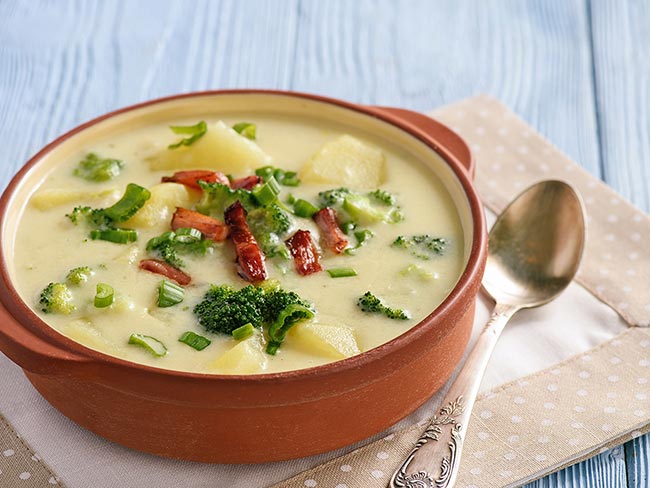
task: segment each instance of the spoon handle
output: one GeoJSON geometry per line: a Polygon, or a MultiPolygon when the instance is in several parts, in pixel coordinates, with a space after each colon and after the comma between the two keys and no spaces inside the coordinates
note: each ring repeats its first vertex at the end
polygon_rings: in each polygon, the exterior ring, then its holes
{"type": "Polygon", "coordinates": [[[497,303],[489,320],[477,340],[465,363],[459,372],[457,377],[448,390],[438,414],[432,417],[428,426],[403,463],[393,475],[388,488],[447,488],[453,486],[457,475],[466,432],[477,393],[489,359],[499,336],[507,322],[519,307],[497,303]]]}

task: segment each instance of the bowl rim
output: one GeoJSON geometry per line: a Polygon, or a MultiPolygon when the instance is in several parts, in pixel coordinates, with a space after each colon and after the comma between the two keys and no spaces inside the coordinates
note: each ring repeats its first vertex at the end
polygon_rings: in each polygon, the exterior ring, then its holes
{"type": "Polygon", "coordinates": [[[53,344],[76,359],[86,362],[104,364],[129,370],[136,369],[139,373],[192,381],[215,381],[254,384],[278,383],[299,380],[304,378],[342,373],[379,360],[409,345],[438,323],[463,300],[463,292],[480,276],[487,253],[487,234],[483,207],[466,168],[444,145],[437,144],[432,137],[412,123],[390,112],[390,107],[363,105],[320,95],[295,91],[267,89],[227,89],[190,92],[161,97],[126,106],[103,114],[77,126],[48,143],[25,163],[12,178],[0,197],[0,243],[4,234],[5,222],[12,197],[30,171],[51,151],[77,134],[99,123],[122,114],[173,101],[203,97],[227,95],[267,95],[299,98],[337,106],[354,112],[373,117],[398,128],[420,141],[445,161],[457,178],[468,201],[472,222],[473,239],[465,267],[454,287],[445,299],[429,314],[408,330],[387,342],[354,356],[312,367],[278,372],[250,374],[232,374],[202,373],[168,369],[139,363],[107,354],[90,348],[69,338],[46,323],[31,309],[18,293],[9,276],[5,249],[0,244],[0,301],[18,325],[41,337],[49,344],[53,344]]]}

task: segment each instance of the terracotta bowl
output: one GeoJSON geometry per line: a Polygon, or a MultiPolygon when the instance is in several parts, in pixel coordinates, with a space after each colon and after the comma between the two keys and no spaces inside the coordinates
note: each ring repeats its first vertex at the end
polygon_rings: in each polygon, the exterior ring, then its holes
{"type": "Polygon", "coordinates": [[[345,446],[382,431],[415,410],[444,384],[461,358],[469,338],[474,314],[474,306],[486,259],[486,229],[482,207],[471,182],[473,159],[465,143],[452,130],[422,115],[401,109],[362,106],[316,96],[289,92],[255,91],[217,91],[182,95],[136,105],[99,117],[58,138],[33,157],[14,177],[0,200],[0,350],[23,369],[28,379],[46,400],[75,422],[108,439],[131,448],[171,458],[218,463],[255,463],[307,456],[345,446]],[[457,208],[465,236],[466,267],[453,291],[435,311],[406,333],[385,344],[348,359],[308,369],[261,375],[221,375],[188,373],[155,368],[108,356],[68,339],[42,321],[19,296],[12,282],[15,272],[12,257],[15,230],[26,201],[46,172],[74,151],[95,139],[133,127],[176,118],[239,113],[258,113],[307,117],[372,132],[400,147],[435,172],[444,183],[457,208]]]}

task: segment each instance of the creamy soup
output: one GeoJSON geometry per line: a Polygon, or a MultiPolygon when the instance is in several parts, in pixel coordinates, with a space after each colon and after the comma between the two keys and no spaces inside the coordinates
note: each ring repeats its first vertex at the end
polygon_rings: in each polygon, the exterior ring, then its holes
{"type": "MultiPolygon", "coordinates": [[[[450,196],[432,170],[400,150],[365,133],[342,133],[336,126],[253,113],[245,118],[206,119],[207,133],[172,150],[168,146],[192,137],[192,130],[172,132],[168,125],[191,126],[198,120],[182,120],[136,129],[85,147],[51,172],[33,193],[17,229],[14,256],[18,290],[35,312],[54,329],[90,348],[131,361],[168,369],[209,373],[263,373],[307,368],[348,357],[378,346],[407,331],[435,309],[455,286],[464,265],[464,238],[460,220],[450,196]],[[268,322],[258,328],[242,329],[239,336],[205,329],[194,310],[213,285],[230,285],[235,292],[252,283],[238,274],[237,253],[231,237],[203,246],[205,254],[180,253],[181,269],[192,280],[188,285],[140,267],[142,260],[162,258],[146,243],[169,230],[176,206],[192,210],[201,205],[202,192],[177,182],[160,182],[178,171],[202,170],[223,172],[235,180],[255,174],[255,170],[268,165],[289,172],[286,183],[295,184],[294,171],[301,182],[296,186],[279,185],[279,194],[269,194],[289,216],[292,227],[275,243],[282,247],[299,230],[309,231],[321,270],[301,275],[291,252],[265,257],[266,281],[253,285],[295,292],[313,308],[313,317],[295,322],[273,355],[268,353],[268,322]],[[108,208],[121,198],[130,182],[150,190],[151,196],[131,219],[113,226],[137,231],[135,242],[117,243],[90,237],[93,226],[82,218],[75,225],[68,216],[75,207],[108,208]],[[318,193],[345,187],[360,206],[332,203],[337,224],[347,231],[331,230],[348,241],[344,249],[334,250],[323,229],[309,214],[328,203],[318,193]],[[74,172],[89,153],[120,161],[115,175],[103,181],[89,181],[74,172]],[[42,292],[51,282],[65,285],[70,308],[43,312],[42,292]],[[159,307],[159,289],[163,279],[175,285],[170,296],[174,303],[174,290],[181,288],[182,302],[159,307]],[[388,312],[363,310],[358,300],[369,291],[388,308],[388,312]],[[189,331],[211,342],[200,350],[178,340],[189,331]],[[87,281],[71,284],[66,278],[71,268],[88,267],[87,281]],[[241,134],[230,128],[244,119],[256,125],[254,140],[250,127],[241,134]],[[114,291],[99,290],[97,284],[107,284],[114,291]],[[301,199],[312,205],[300,207],[301,199]]],[[[223,224],[224,215],[209,214],[223,224]]],[[[208,342],[198,338],[200,348],[208,342]]],[[[262,181],[254,192],[269,181],[262,181]]]]}

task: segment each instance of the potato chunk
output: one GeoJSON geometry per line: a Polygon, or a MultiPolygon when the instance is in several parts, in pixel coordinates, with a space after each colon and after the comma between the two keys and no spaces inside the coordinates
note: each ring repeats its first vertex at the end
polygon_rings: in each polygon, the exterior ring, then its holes
{"type": "Polygon", "coordinates": [[[90,321],[81,319],[77,319],[72,321],[66,325],[63,331],[67,337],[88,347],[112,355],[121,355],[119,347],[107,339],[94,327],[90,321]]]}
{"type": "Polygon", "coordinates": [[[264,353],[260,335],[256,334],[251,337],[242,341],[224,353],[207,366],[209,369],[215,372],[226,374],[244,374],[259,373],[263,371],[266,367],[268,360],[265,353],[264,353]]]}
{"type": "Polygon", "coordinates": [[[51,207],[68,204],[73,204],[77,205],[82,202],[105,199],[117,196],[117,190],[110,189],[94,192],[80,190],[60,189],[45,189],[33,195],[30,200],[30,205],[40,210],[46,210],[51,207]]]}
{"type": "Polygon", "coordinates": [[[164,169],[213,169],[225,173],[237,175],[258,167],[271,164],[272,158],[268,155],[254,142],[239,134],[221,120],[209,126],[205,134],[190,146],[184,146],[174,149],[164,149],[161,153],[150,160],[151,168],[155,170],[164,169]]]}
{"type": "Polygon", "coordinates": [[[150,187],[151,195],[142,208],[131,218],[122,225],[127,228],[151,228],[163,224],[168,224],[172,215],[177,207],[189,207],[200,198],[200,194],[188,188],[184,185],[176,183],[161,183],[150,187]]]}
{"type": "Polygon", "coordinates": [[[365,143],[349,135],[344,135],[323,145],[320,149],[301,169],[300,176],[305,182],[326,183],[355,188],[377,188],[384,182],[385,174],[385,158],[381,150],[365,143]]]}
{"type": "Polygon", "coordinates": [[[291,329],[289,334],[291,343],[306,352],[323,356],[335,359],[342,359],[361,353],[352,329],[345,326],[339,326],[307,322],[298,324],[291,329]]]}

